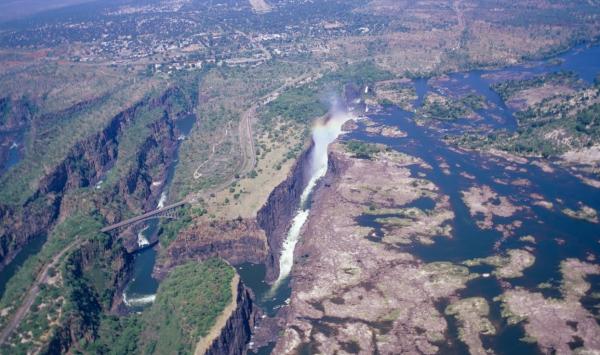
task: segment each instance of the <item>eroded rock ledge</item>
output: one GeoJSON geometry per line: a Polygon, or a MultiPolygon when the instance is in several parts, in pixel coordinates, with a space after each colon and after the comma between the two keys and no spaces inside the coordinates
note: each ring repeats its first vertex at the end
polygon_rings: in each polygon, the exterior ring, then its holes
{"type": "Polygon", "coordinates": [[[211,257],[220,257],[232,264],[240,264],[245,262],[262,263],[268,256],[268,247],[265,233],[254,220],[233,220],[235,221],[209,222],[200,222],[178,235],[177,240],[170,245],[156,265],[154,275],[161,279],[173,268],[190,260],[205,260],[211,257]]]}

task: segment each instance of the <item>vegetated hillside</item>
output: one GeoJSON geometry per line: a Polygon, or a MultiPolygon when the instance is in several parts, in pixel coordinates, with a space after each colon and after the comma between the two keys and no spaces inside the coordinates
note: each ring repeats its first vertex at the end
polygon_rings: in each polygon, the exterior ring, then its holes
{"type": "Polygon", "coordinates": [[[201,337],[206,336],[217,318],[232,300],[231,283],[235,273],[234,269],[225,262],[219,259],[210,259],[202,263],[191,262],[175,268],[167,278],[160,285],[155,302],[149,310],[144,314],[143,329],[140,340],[142,352],[148,354],[163,354],[188,353],[192,351],[201,337]]]}
{"type": "Polygon", "coordinates": [[[592,147],[600,144],[600,89],[598,85],[590,86],[582,84],[572,73],[558,73],[545,75],[522,80],[511,80],[499,83],[492,86],[506,101],[519,109],[515,114],[518,121],[518,130],[513,133],[502,131],[490,132],[484,136],[476,134],[467,134],[457,139],[458,143],[464,146],[473,148],[490,147],[496,148],[519,154],[549,157],[555,157],[570,151],[578,150],[592,147]]]}
{"type": "Polygon", "coordinates": [[[164,180],[168,166],[174,160],[177,143],[177,131],[174,124],[178,118],[191,112],[196,96],[189,94],[183,82],[181,87],[167,87],[163,91],[149,95],[120,111],[112,112],[125,103],[111,103],[111,110],[105,112],[103,104],[77,109],[65,116],[45,119],[39,118],[46,126],[47,132],[41,129],[42,124],[31,131],[30,138],[33,142],[22,162],[0,178],[1,183],[0,194],[3,198],[0,208],[3,225],[0,229],[0,260],[5,263],[11,260],[14,255],[35,236],[46,234],[56,221],[74,211],[96,211],[110,223],[154,206],[159,194],[152,183],[164,180]],[[76,135],[68,132],[82,128],[76,135]]]}
{"type": "Polygon", "coordinates": [[[111,310],[114,300],[122,290],[125,284],[133,256],[129,255],[119,240],[114,240],[108,235],[98,235],[93,237],[70,255],[65,261],[62,272],[62,276],[64,284],[62,291],[65,299],[64,307],[60,312],[59,324],[51,334],[49,344],[44,348],[43,353],[51,354],[68,352],[72,348],[89,348],[100,335],[100,327],[107,313],[111,310]]]}
{"type": "MultiPolygon", "coordinates": [[[[74,214],[55,227],[49,235],[48,240],[44,245],[40,252],[28,258],[8,281],[2,291],[2,295],[0,299],[0,306],[3,309],[16,309],[22,301],[22,297],[32,285],[37,275],[53,256],[57,254],[79,238],[83,240],[89,236],[95,235],[102,225],[98,219],[84,214],[74,214]]],[[[8,321],[12,313],[0,315],[0,327],[3,327],[8,321]]]]}
{"type": "MultiPolygon", "coordinates": [[[[44,123],[48,129],[59,134],[47,143],[52,147],[60,147],[57,151],[45,150],[35,141],[36,149],[29,152],[20,165],[3,177],[2,191],[25,201],[23,206],[6,198],[0,207],[3,224],[1,233],[2,257],[10,258],[33,238],[48,237],[40,251],[28,257],[9,279],[3,291],[0,303],[6,311],[0,316],[0,326],[5,327],[24,301],[23,297],[45,266],[64,251],[70,251],[66,261],[74,266],[58,273],[59,267],[53,268],[49,279],[41,283],[39,294],[35,295],[33,312],[29,313],[13,332],[7,347],[16,353],[24,353],[32,349],[44,349],[51,354],[65,352],[73,346],[82,349],[91,349],[90,353],[105,352],[112,348],[120,328],[134,333],[137,322],[136,316],[122,318],[112,316],[121,303],[121,293],[130,271],[132,258],[123,247],[124,240],[96,234],[104,225],[155,205],[161,190],[155,190],[153,182],[165,180],[167,166],[174,160],[178,133],[175,123],[180,116],[191,113],[197,95],[191,94],[184,81],[177,87],[168,87],[161,91],[152,93],[113,115],[105,111],[96,111],[98,101],[69,111],[61,118],[77,127],[98,119],[86,132],[71,133],[72,138],[61,140],[69,131],[63,132],[58,128],[64,123],[57,117],[47,117],[44,123]],[[35,171],[37,154],[48,157],[45,171],[35,171]],[[22,187],[28,178],[37,180],[39,187],[32,193],[30,189],[22,187]],[[31,173],[16,180],[19,170],[31,173]],[[91,239],[80,247],[72,242],[91,239]]],[[[30,135],[41,134],[40,130],[35,130],[30,135]]],[[[36,188],[33,183],[26,186],[36,188]]],[[[193,83],[196,76],[190,76],[193,83]]]]}
{"type": "MultiPolygon", "coordinates": [[[[23,319],[13,331],[7,342],[3,344],[2,351],[7,353],[22,354],[37,350],[45,354],[65,353],[74,347],[85,349],[99,337],[99,330],[105,316],[112,308],[127,279],[132,257],[126,251],[118,240],[114,240],[109,236],[96,233],[98,224],[80,217],[62,225],[60,229],[63,237],[63,242],[74,246],[57,266],[48,270],[48,278],[39,285],[39,293],[34,295],[35,300],[23,319]]],[[[15,292],[20,291],[19,299],[26,294],[38,272],[35,263],[26,263],[23,271],[29,271],[29,275],[21,272],[17,278],[12,279],[2,300],[4,306],[17,307],[21,304],[10,302],[15,299],[15,292]],[[28,284],[25,276],[31,277],[28,284]]],[[[49,260],[53,254],[47,253],[50,248],[49,244],[35,260],[45,255],[49,260]]],[[[55,236],[53,246],[58,247],[58,236],[55,236]]]]}

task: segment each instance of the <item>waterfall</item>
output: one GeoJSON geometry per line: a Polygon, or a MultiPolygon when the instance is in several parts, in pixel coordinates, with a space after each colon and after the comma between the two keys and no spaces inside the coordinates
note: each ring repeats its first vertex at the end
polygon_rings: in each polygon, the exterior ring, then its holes
{"type": "Polygon", "coordinates": [[[333,142],[343,133],[342,128],[343,124],[347,121],[354,118],[346,112],[337,111],[333,113],[327,121],[323,122],[319,122],[313,127],[312,138],[314,144],[309,157],[309,173],[310,179],[303,191],[296,215],[292,220],[292,224],[284,241],[279,261],[279,275],[272,288],[272,292],[278,289],[281,284],[290,274],[293,264],[293,257],[295,247],[300,238],[300,233],[304,224],[307,221],[310,210],[309,206],[307,202],[314,188],[319,180],[327,173],[328,161],[328,146],[333,142]]]}
{"type": "Polygon", "coordinates": [[[163,190],[160,197],[156,208],[159,209],[163,208],[164,207],[167,200],[167,194],[166,190],[167,189],[163,190]]]}
{"type": "Polygon", "coordinates": [[[149,227],[150,226],[145,226],[143,229],[138,232],[137,237],[137,243],[140,248],[150,245],[150,243],[146,236],[145,237],[144,233],[149,227]]]}

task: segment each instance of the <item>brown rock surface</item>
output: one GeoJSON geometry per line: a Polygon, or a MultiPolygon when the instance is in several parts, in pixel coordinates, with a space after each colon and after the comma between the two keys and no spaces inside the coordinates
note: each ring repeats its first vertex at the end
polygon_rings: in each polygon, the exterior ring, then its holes
{"type": "MultiPolygon", "coordinates": [[[[445,319],[435,305],[438,300],[451,296],[466,283],[470,277],[467,268],[444,262],[425,264],[410,254],[388,243],[368,238],[372,228],[359,226],[355,219],[367,210],[396,211],[422,196],[431,198],[444,209],[445,198],[431,182],[411,177],[408,166],[423,163],[412,157],[397,153],[380,153],[371,160],[353,159],[338,145],[334,144],[331,149],[328,174],[320,186],[301,240],[295,251],[291,302],[286,314],[286,327],[273,353],[283,354],[305,351],[329,354],[340,353],[388,354],[402,352],[435,353],[447,327],[445,319]]],[[[410,237],[415,231],[411,230],[406,236],[410,237]]]]}
{"type": "Polygon", "coordinates": [[[202,260],[218,256],[233,264],[239,264],[245,262],[262,263],[266,259],[268,248],[265,233],[253,220],[232,220],[234,221],[210,222],[201,222],[182,232],[168,248],[155,267],[155,274],[160,277],[164,275],[172,268],[191,260],[202,260]]]}
{"type": "Polygon", "coordinates": [[[504,304],[504,315],[508,317],[509,323],[516,323],[525,320],[525,330],[529,337],[536,341],[543,351],[548,353],[569,354],[573,352],[569,343],[582,342],[582,348],[589,351],[585,353],[597,353],[600,349],[600,327],[592,314],[581,305],[580,300],[590,288],[590,284],[585,281],[586,275],[600,274],[600,266],[583,262],[576,259],[567,259],[561,263],[561,271],[563,278],[561,290],[563,295],[562,299],[546,298],[540,293],[533,293],[521,288],[506,291],[502,297],[504,304]]]}
{"type": "Polygon", "coordinates": [[[446,308],[445,313],[454,316],[459,322],[459,337],[468,347],[471,354],[482,355],[488,354],[480,338],[480,334],[489,335],[494,335],[496,331],[492,323],[488,320],[489,310],[489,306],[486,300],[480,297],[474,297],[472,298],[462,299],[454,302],[446,308]]]}
{"type": "Polygon", "coordinates": [[[506,196],[500,196],[487,185],[482,186],[473,186],[467,190],[462,192],[464,203],[468,206],[471,216],[475,217],[479,215],[483,215],[483,220],[476,223],[481,229],[489,229],[493,227],[493,216],[505,217],[509,217],[521,209],[521,208],[512,204],[506,196]]]}

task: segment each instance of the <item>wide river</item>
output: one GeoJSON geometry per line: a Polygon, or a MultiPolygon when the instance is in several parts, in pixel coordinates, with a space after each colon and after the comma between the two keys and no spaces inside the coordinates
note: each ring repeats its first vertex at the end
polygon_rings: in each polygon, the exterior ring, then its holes
{"type": "MultiPolygon", "coordinates": [[[[491,159],[476,153],[457,152],[443,142],[441,133],[416,124],[413,119],[414,114],[397,108],[389,108],[368,117],[377,123],[400,128],[409,134],[404,138],[389,138],[366,134],[364,125],[359,122],[360,128],[340,138],[385,144],[395,150],[420,158],[431,166],[432,170],[413,167],[413,174],[420,173],[439,187],[442,193],[448,195],[455,215],[453,223],[453,238],[438,238],[433,245],[414,245],[409,251],[426,262],[443,261],[459,262],[473,258],[490,256],[508,249],[522,248],[525,244],[517,237],[504,240],[499,250],[495,247],[503,235],[495,230],[481,230],[475,223],[462,199],[461,192],[469,188],[475,182],[479,185],[487,185],[501,195],[514,197],[518,203],[529,204],[525,200],[532,193],[540,194],[548,201],[563,200],[563,207],[577,209],[579,202],[600,211],[600,189],[588,186],[559,166],[550,162],[555,171],[549,174],[536,166],[526,164],[526,169],[515,171],[508,170],[491,159]],[[531,182],[528,187],[501,183],[525,178],[531,182]],[[450,166],[449,173],[439,166],[442,159],[450,166]]],[[[504,224],[518,219],[523,222],[516,235],[532,235],[536,237],[535,264],[524,271],[524,277],[514,280],[513,285],[532,288],[541,283],[551,281],[555,283],[561,279],[558,269],[561,261],[571,257],[585,260],[588,253],[600,256],[600,226],[585,221],[571,218],[556,210],[551,211],[537,206],[530,206],[531,210],[503,219],[504,224]],[[566,242],[557,244],[557,238],[566,242]]],[[[452,73],[444,83],[432,86],[427,78],[413,81],[418,97],[414,106],[422,106],[423,100],[429,91],[472,92],[484,96],[490,104],[490,108],[477,112],[485,119],[474,124],[485,124],[498,129],[514,130],[518,126],[513,113],[490,87],[492,74],[523,77],[566,70],[574,72],[590,85],[600,72],[600,46],[590,47],[579,47],[554,58],[501,69],[452,73]]],[[[502,354],[527,354],[538,353],[536,346],[518,340],[525,335],[521,326],[509,326],[502,317],[499,303],[492,299],[503,292],[495,278],[480,278],[468,283],[466,288],[459,293],[461,297],[481,296],[491,305],[490,319],[498,329],[497,336],[483,338],[485,347],[502,354]]],[[[237,267],[243,281],[254,290],[259,305],[271,316],[288,301],[290,295],[289,278],[286,274],[275,292],[264,282],[265,266],[247,264],[237,267]]],[[[466,347],[459,341],[452,341],[443,353],[467,353],[466,347]]],[[[459,335],[454,317],[447,317],[451,336],[456,340],[459,335]]],[[[592,292],[600,291],[600,277],[591,277],[592,292]]],[[[359,223],[380,229],[373,219],[359,219],[359,223]]],[[[543,291],[547,297],[559,297],[556,287],[543,291]]],[[[425,199],[416,202],[420,208],[428,209],[431,202],[425,199]]],[[[258,350],[257,354],[267,354],[274,348],[273,344],[258,350]]],[[[597,316],[598,310],[583,299],[584,306],[597,316]]],[[[492,267],[480,266],[475,271],[483,273],[492,271],[492,267]]],[[[445,133],[456,131],[457,127],[449,125],[445,133]]],[[[302,236],[294,230],[294,243],[302,236]]],[[[471,125],[467,119],[458,122],[471,125]]],[[[299,205],[299,216],[305,207],[299,205]]],[[[290,255],[282,255],[288,260],[290,255]]]]}

